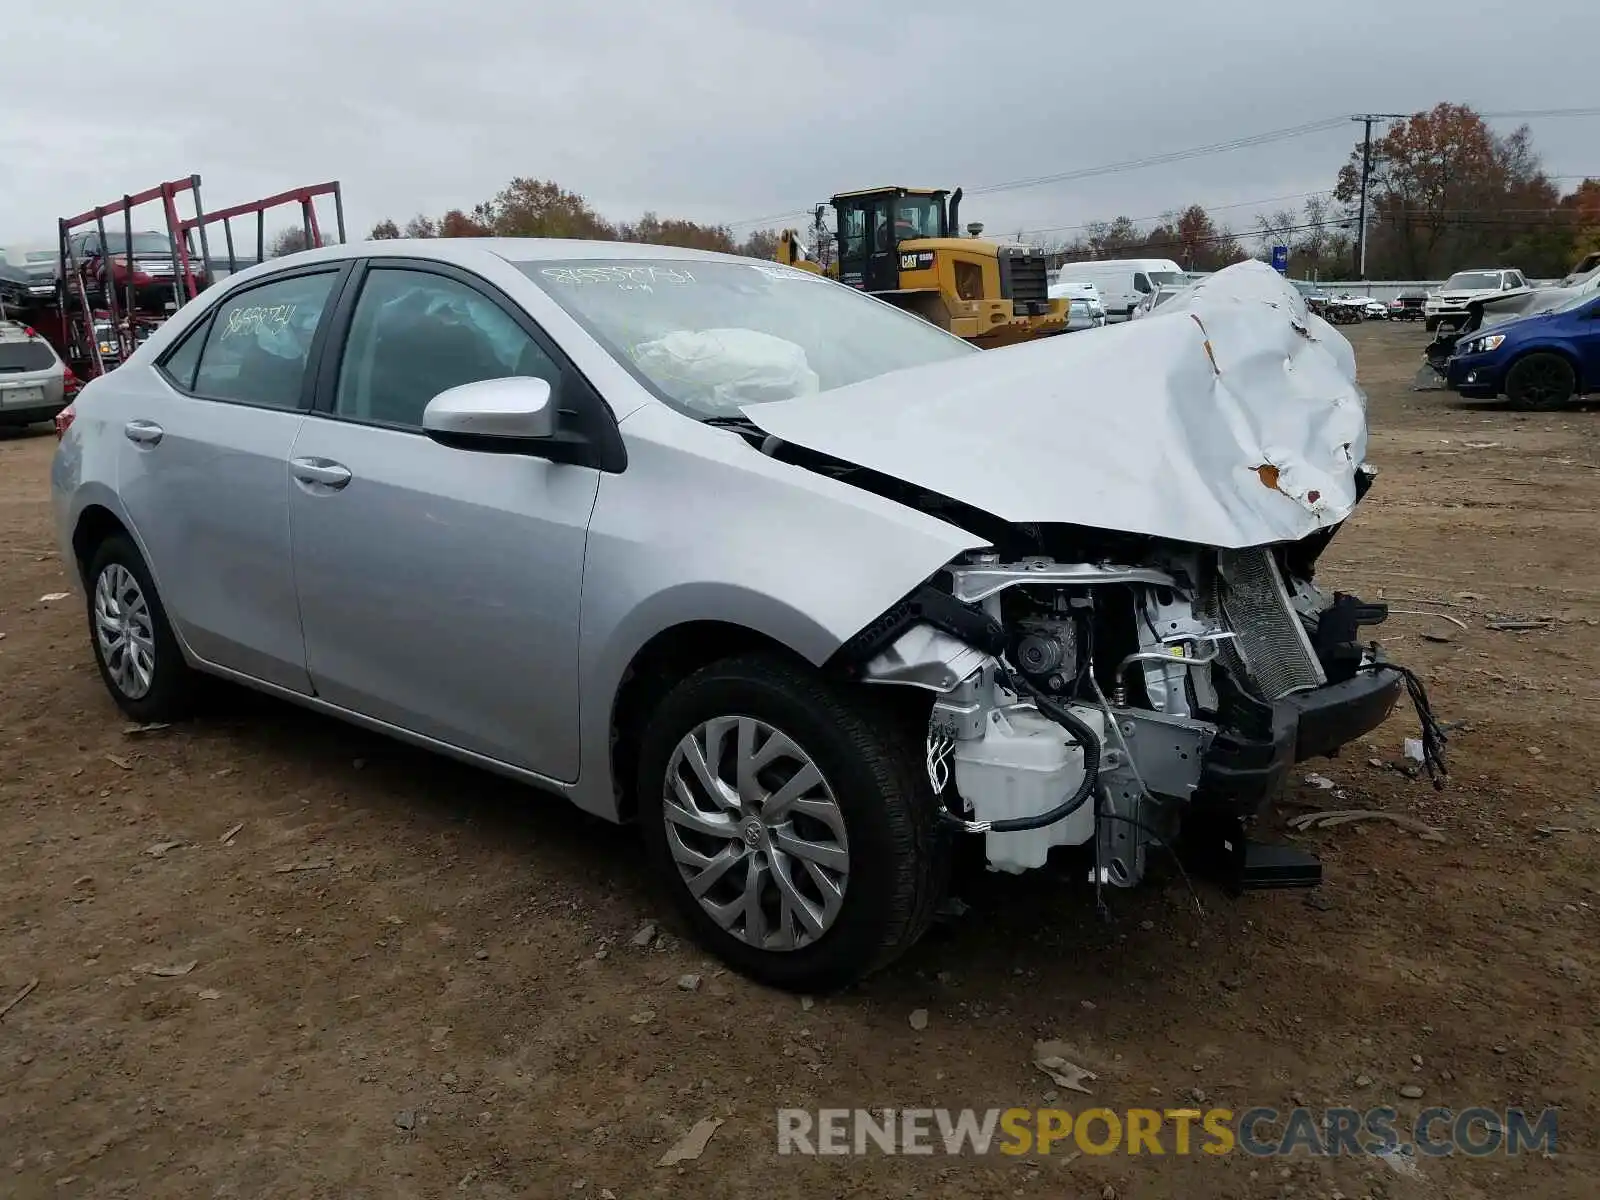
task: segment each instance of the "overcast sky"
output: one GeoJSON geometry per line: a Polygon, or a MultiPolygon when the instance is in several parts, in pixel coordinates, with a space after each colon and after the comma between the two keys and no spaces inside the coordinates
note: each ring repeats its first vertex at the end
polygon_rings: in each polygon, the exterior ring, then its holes
{"type": "MultiPolygon", "coordinates": [[[[1180,150],[1360,111],[1412,111],[1448,99],[1489,112],[1600,105],[1595,49],[1600,43],[1600,1],[1542,0],[1526,4],[1269,3],[1261,0],[1103,2],[791,0],[778,6],[728,0],[642,0],[532,5],[523,0],[288,0],[241,5],[209,0],[12,0],[3,23],[5,100],[0,110],[0,242],[52,241],[55,219],[168,179],[200,173],[207,207],[222,207],[305,183],[341,180],[351,236],[363,236],[377,218],[471,206],[517,174],[557,180],[615,219],[644,212],[734,223],[804,209],[834,192],[884,183],[972,188],[1180,150]]],[[[970,197],[962,214],[998,233],[1066,226],[1122,214],[1144,218],[1194,201],[1211,208],[1329,188],[1359,129],[1355,124],[1276,144],[1080,181],[970,197]]],[[[1600,174],[1600,116],[1530,121],[1548,171],[1600,174]]],[[[1219,210],[1217,218],[1247,229],[1256,210],[1299,205],[1292,200],[1219,210]]],[[[295,223],[286,209],[269,228],[295,223]]],[[[153,207],[140,224],[160,226],[153,207]]]]}

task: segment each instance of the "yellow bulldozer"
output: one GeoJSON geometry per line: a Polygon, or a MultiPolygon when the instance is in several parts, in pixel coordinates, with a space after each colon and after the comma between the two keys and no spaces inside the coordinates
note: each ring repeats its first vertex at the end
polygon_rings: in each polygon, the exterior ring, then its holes
{"type": "MultiPolygon", "coordinates": [[[[824,272],[830,277],[884,299],[987,349],[1067,330],[1068,301],[1049,299],[1046,254],[1025,246],[1004,245],[974,236],[962,237],[958,219],[962,190],[886,187],[835,194],[830,201],[836,217],[836,260],[824,272]]],[[[819,273],[823,269],[805,257],[794,230],[781,234],[778,261],[819,273]]]]}

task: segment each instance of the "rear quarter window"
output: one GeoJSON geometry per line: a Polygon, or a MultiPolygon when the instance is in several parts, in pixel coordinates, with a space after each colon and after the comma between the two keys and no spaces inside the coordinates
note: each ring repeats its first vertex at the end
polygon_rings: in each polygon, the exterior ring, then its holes
{"type": "Polygon", "coordinates": [[[15,373],[48,370],[56,364],[56,357],[47,343],[34,339],[23,341],[0,341],[0,373],[15,373]]]}

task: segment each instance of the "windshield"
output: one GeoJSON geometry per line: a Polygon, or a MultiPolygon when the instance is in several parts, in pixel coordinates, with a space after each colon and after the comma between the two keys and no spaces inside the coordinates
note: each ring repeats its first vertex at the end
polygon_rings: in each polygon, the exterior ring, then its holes
{"type": "Polygon", "coordinates": [[[581,324],[601,346],[666,403],[698,419],[738,415],[741,406],[833,389],[903,368],[947,360],[980,351],[927,322],[806,271],[769,262],[643,259],[527,262],[514,264],[581,324]]]}
{"type": "Polygon", "coordinates": [[[896,241],[916,238],[935,238],[945,235],[942,227],[943,209],[942,202],[936,197],[907,197],[898,199],[896,209],[896,241]]]}
{"type": "Polygon", "coordinates": [[[1500,288],[1500,275],[1495,272],[1463,272],[1450,276],[1443,286],[1443,290],[1491,290],[1500,288]]]}
{"type": "MultiPolygon", "coordinates": [[[[171,254],[172,245],[167,235],[156,233],[134,233],[132,241],[134,254],[150,253],[171,254]]],[[[126,245],[126,236],[122,233],[107,233],[106,240],[109,252],[115,254],[124,252],[126,245]]]]}
{"type": "Polygon", "coordinates": [[[1156,286],[1169,285],[1184,285],[1186,281],[1183,273],[1168,271],[1152,271],[1147,273],[1150,279],[1156,286]]]}
{"type": "Polygon", "coordinates": [[[45,250],[29,250],[24,255],[24,261],[28,263],[52,263],[56,261],[59,252],[52,249],[45,250]]]}

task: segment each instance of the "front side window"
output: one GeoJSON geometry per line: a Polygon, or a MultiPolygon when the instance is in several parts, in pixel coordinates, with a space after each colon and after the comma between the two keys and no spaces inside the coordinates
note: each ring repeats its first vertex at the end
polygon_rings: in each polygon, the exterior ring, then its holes
{"type": "Polygon", "coordinates": [[[546,379],[560,405],[560,370],[542,348],[497,304],[478,291],[454,279],[425,271],[376,267],[368,273],[357,302],[339,376],[334,410],[341,416],[364,422],[420,429],[424,408],[436,395],[458,385],[511,375],[546,379]]]}
{"type": "Polygon", "coordinates": [[[331,271],[289,278],[252,287],[223,301],[214,312],[194,376],[193,390],[203,396],[281,409],[300,408],[311,344],[337,275],[331,271]]]}
{"type": "Polygon", "coordinates": [[[894,245],[894,236],[891,230],[890,207],[887,202],[879,202],[873,205],[872,213],[873,233],[873,244],[877,252],[892,250],[894,245]]]}
{"type": "Polygon", "coordinates": [[[1148,294],[1153,290],[1150,280],[1143,272],[1135,274],[1133,282],[1135,290],[1143,294],[1148,294]]]}
{"type": "Polygon", "coordinates": [[[897,370],[982,352],[928,322],[811,273],[773,263],[659,258],[528,262],[515,264],[572,316],[614,358],[667,404],[697,419],[739,415],[740,406],[829,390],[897,370]]]}
{"type": "Polygon", "coordinates": [[[940,199],[933,197],[902,197],[897,201],[896,222],[896,237],[900,241],[918,238],[937,238],[943,236],[943,205],[940,199]]]}
{"type": "Polygon", "coordinates": [[[860,206],[845,210],[843,218],[843,244],[841,252],[843,257],[854,258],[866,254],[866,211],[860,206]]]}

